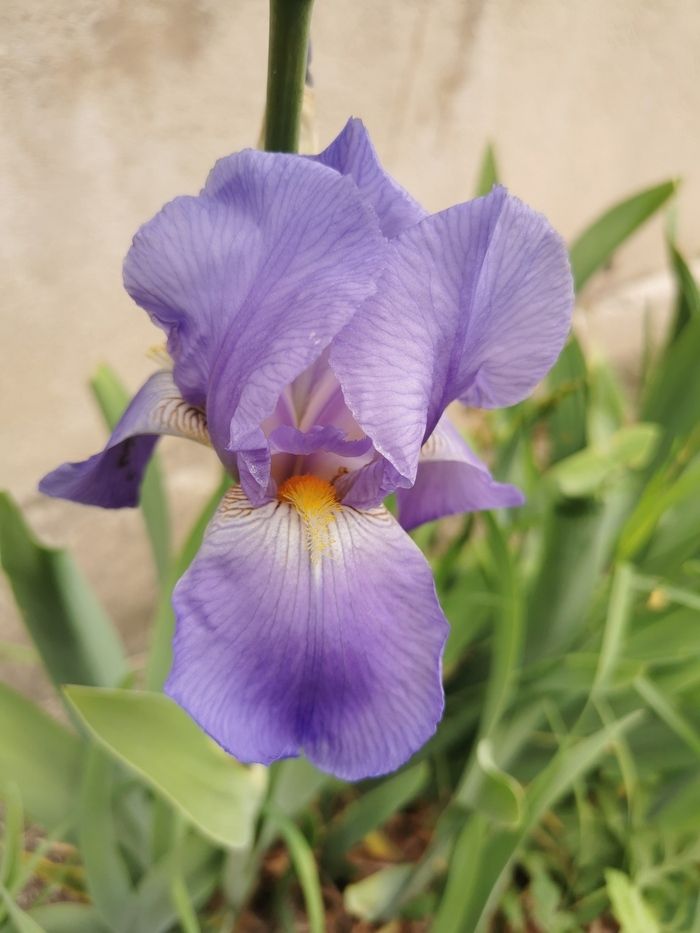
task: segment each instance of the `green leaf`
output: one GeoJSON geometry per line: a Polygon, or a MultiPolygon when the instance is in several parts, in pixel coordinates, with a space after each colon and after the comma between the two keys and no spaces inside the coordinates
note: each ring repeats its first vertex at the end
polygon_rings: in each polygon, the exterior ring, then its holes
{"type": "Polygon", "coordinates": [[[622,563],[617,566],[615,573],[595,679],[592,690],[594,694],[602,693],[609,687],[622,653],[624,637],[631,614],[634,591],[634,572],[628,565],[622,563]]]}
{"type": "MultiPolygon", "coordinates": [[[[496,625],[492,643],[490,669],[481,714],[476,750],[479,746],[479,741],[492,735],[509,703],[517,682],[524,632],[524,613],[523,596],[518,575],[503,532],[490,514],[486,513],[484,517],[488,530],[488,539],[491,564],[487,571],[492,590],[497,598],[495,618],[496,625]]],[[[484,773],[474,754],[470,759],[454,798],[457,803],[468,806],[474,804],[483,785],[484,773]]]]}
{"type": "MultiPolygon", "coordinates": [[[[644,716],[640,711],[636,711],[584,739],[560,749],[527,789],[523,804],[523,818],[516,830],[505,829],[489,834],[473,862],[472,876],[461,900],[454,898],[460,907],[445,915],[444,926],[435,925],[435,933],[444,933],[454,930],[484,931],[497,905],[507,879],[510,865],[526,838],[542,818],[607,751],[611,742],[639,723],[644,716]]],[[[457,844],[466,856],[483,818],[479,813],[466,822],[457,844]]],[[[457,891],[464,874],[464,864],[455,862],[450,865],[448,883],[457,891]]]]}
{"type": "Polygon", "coordinates": [[[403,887],[411,874],[413,866],[409,864],[392,865],[380,870],[356,883],[348,885],[344,892],[344,904],[346,911],[352,915],[371,922],[382,918],[385,907],[403,887]]]}
{"type": "Polygon", "coordinates": [[[25,523],[19,510],[7,494],[0,493],[0,558],[26,626],[49,674],[56,685],[72,682],[111,686],[121,681],[127,670],[122,648],[115,630],[69,555],[64,551],[44,547],[36,540],[25,523]]]}
{"type": "Polygon", "coordinates": [[[603,503],[591,498],[559,500],[547,514],[544,523],[544,541],[539,567],[528,602],[528,624],[526,654],[529,661],[553,656],[570,647],[571,643],[580,632],[617,534],[622,506],[626,505],[626,496],[623,490],[620,494],[609,493],[603,503]]]}
{"type": "Polygon", "coordinates": [[[478,778],[466,784],[463,791],[456,799],[489,817],[494,822],[506,827],[515,828],[519,825],[523,817],[524,790],[517,780],[500,768],[495,761],[492,741],[488,739],[483,739],[477,744],[476,759],[478,767],[478,778]]]}
{"type": "Polygon", "coordinates": [[[274,809],[291,818],[296,817],[318,794],[331,780],[328,774],[320,771],[303,757],[276,762],[269,769],[274,775],[271,779],[270,803],[274,809]]]}
{"type": "Polygon", "coordinates": [[[549,472],[549,477],[555,484],[561,494],[570,498],[581,498],[597,494],[605,485],[623,474],[625,470],[642,468],[648,462],[660,435],[660,428],[655,424],[640,423],[618,429],[607,441],[605,447],[588,447],[558,462],[549,472]]]}
{"type": "Polygon", "coordinates": [[[700,756],[700,734],[690,722],[679,712],[675,703],[659,686],[644,676],[639,676],[634,683],[639,694],[666,725],[681,738],[696,755],[700,756]]]}
{"type": "Polygon", "coordinates": [[[611,901],[613,913],[621,926],[621,933],[661,933],[661,929],[649,907],[645,902],[641,893],[626,874],[614,869],[606,869],[605,874],[607,891],[611,901]]]}
{"type": "Polygon", "coordinates": [[[92,905],[88,905],[72,903],[57,903],[35,907],[27,913],[39,926],[45,933],[108,933],[109,928],[102,923],[98,913],[92,905]]]}
{"type": "Polygon", "coordinates": [[[675,312],[670,334],[669,344],[674,343],[688,324],[692,321],[700,319],[700,290],[688,265],[672,238],[669,238],[668,243],[669,256],[676,283],[677,295],[675,312]]]}
{"type": "Polygon", "coordinates": [[[14,928],[14,933],[45,933],[32,917],[20,908],[14,901],[10,894],[4,887],[0,887],[0,898],[6,909],[14,928]]]}
{"type": "Polygon", "coordinates": [[[499,600],[496,616],[496,627],[493,639],[491,665],[482,714],[480,733],[483,738],[489,736],[497,725],[510,700],[516,684],[523,638],[524,611],[522,590],[514,561],[503,532],[495,520],[488,512],[484,516],[488,531],[488,540],[492,563],[489,573],[493,592],[497,593],[499,600]]]}
{"type": "Polygon", "coordinates": [[[478,898],[478,890],[480,871],[480,862],[483,854],[489,828],[488,821],[478,812],[468,819],[456,842],[450,857],[448,877],[445,889],[435,921],[432,928],[433,933],[462,933],[470,928],[463,924],[465,908],[473,899],[478,898]]]}
{"type": "MultiPolygon", "coordinates": [[[[140,506],[149,538],[158,575],[161,581],[166,578],[170,559],[170,518],[161,470],[157,455],[153,455],[145,471],[140,492],[140,506]]],[[[128,392],[112,369],[102,364],[90,382],[91,389],[97,401],[108,429],[112,431],[121,417],[129,403],[130,397],[128,392]]]]}
{"type": "Polygon", "coordinates": [[[76,805],[83,750],[80,740],[30,702],[4,685],[0,684],[0,773],[4,780],[11,781],[21,789],[23,804],[31,818],[47,829],[51,829],[64,821],[76,805]]]}
{"type": "Polygon", "coordinates": [[[200,926],[186,886],[183,878],[179,875],[174,877],[171,883],[171,890],[174,906],[175,906],[182,933],[200,933],[200,926]]]}
{"type": "Polygon", "coordinates": [[[663,796],[653,814],[654,823],[659,825],[664,833],[675,834],[682,834],[689,833],[697,837],[700,832],[700,776],[696,763],[681,784],[674,782],[667,782],[662,790],[663,796]]]}
{"type": "Polygon", "coordinates": [[[662,441],[649,468],[650,472],[665,459],[679,438],[683,438],[694,430],[697,424],[697,400],[700,396],[700,368],[697,364],[700,354],[700,317],[691,320],[668,349],[655,369],[646,387],[641,416],[645,421],[656,421],[663,429],[662,441]]]}
{"type": "Polygon", "coordinates": [[[610,259],[615,250],[663,205],[676,192],[677,181],[668,181],[659,185],[642,191],[619,203],[607,211],[578,236],[570,248],[571,260],[576,290],[580,291],[591,276],[610,259]]]}
{"type": "Polygon", "coordinates": [[[643,712],[636,710],[588,737],[561,749],[528,788],[526,799],[526,830],[531,829],[541,818],[573,785],[582,776],[608,751],[610,746],[618,737],[639,726],[644,719],[643,712]]]}
{"type": "Polygon", "coordinates": [[[546,421],[551,450],[550,457],[553,462],[567,457],[585,447],[587,440],[587,409],[589,393],[589,379],[587,363],[577,337],[572,334],[547,378],[547,385],[550,395],[550,402],[546,421]]]}
{"type": "Polygon", "coordinates": [[[243,850],[231,851],[227,856],[223,882],[228,900],[236,907],[242,905],[255,884],[263,856],[278,836],[279,828],[272,814],[280,813],[289,818],[294,818],[303,811],[332,780],[329,775],[319,771],[303,757],[275,762],[268,768],[269,782],[269,794],[266,806],[263,810],[261,825],[253,852],[249,853],[243,850]]]}
{"type": "Polygon", "coordinates": [[[200,933],[200,928],[194,904],[187,886],[184,868],[184,858],[186,837],[185,825],[181,818],[177,818],[174,846],[170,856],[171,868],[171,881],[170,885],[172,901],[183,933],[200,933]]]}
{"type": "Polygon", "coordinates": [[[140,775],[150,786],[169,800],[209,838],[223,845],[233,847],[246,846],[250,841],[265,785],[265,770],[260,768],[246,768],[229,756],[202,732],[180,707],[164,695],[122,690],[107,690],[73,686],[65,689],[68,699],[89,730],[110,753],[140,775]]]}
{"type": "Polygon", "coordinates": [[[207,526],[222,498],[232,481],[228,474],[224,474],[219,484],[205,504],[192,526],[180,551],[170,567],[167,578],[162,584],[155,619],[153,624],[150,649],[146,673],[147,688],[160,691],[172,663],[172,641],[174,626],[174,612],[172,604],[172,592],[176,583],[188,568],[199,548],[207,526]]]}
{"type": "Polygon", "coordinates": [[[0,800],[3,805],[3,833],[1,841],[2,847],[2,854],[0,860],[0,884],[10,889],[14,882],[21,863],[23,848],[24,818],[22,801],[18,786],[12,780],[5,783],[0,800]]]}
{"type": "Polygon", "coordinates": [[[625,417],[626,403],[617,374],[609,363],[603,359],[597,359],[589,368],[589,393],[590,399],[587,412],[587,436],[590,444],[598,448],[605,447],[613,435],[622,427],[625,417]]]}
{"type": "Polygon", "coordinates": [[[666,468],[659,470],[645,487],[634,510],[627,520],[621,532],[617,547],[618,559],[628,560],[636,556],[649,542],[659,521],[666,511],[673,507],[696,502],[700,491],[700,459],[691,463],[675,480],[666,468]]]}
{"type": "Polygon", "coordinates": [[[296,825],[279,811],[270,810],[269,812],[284,839],[288,850],[303,893],[306,907],[308,924],[311,933],[324,933],[325,927],[325,914],[321,889],[316,863],[313,853],[306,839],[296,825]]]}
{"type": "Polygon", "coordinates": [[[195,907],[203,907],[220,883],[220,853],[213,849],[210,843],[197,834],[190,834],[185,838],[183,848],[178,854],[178,864],[174,866],[172,853],[153,866],[141,880],[130,904],[128,933],[165,933],[176,928],[178,923],[182,924],[182,917],[174,902],[174,893],[178,898],[183,896],[183,891],[173,892],[173,872],[175,868],[180,879],[184,881],[188,901],[195,907]]]}
{"type": "Polygon", "coordinates": [[[128,924],[127,912],[132,894],[132,887],[126,867],[118,848],[112,809],[112,781],[113,763],[99,747],[94,746],[89,750],[82,786],[79,828],[80,851],[85,868],[88,889],[91,897],[104,922],[117,933],[131,933],[128,924]]]}
{"type": "Polygon", "coordinates": [[[488,194],[492,190],[493,186],[499,183],[499,175],[495,153],[492,143],[488,143],[484,151],[480,165],[477,183],[475,191],[475,197],[480,197],[488,194]]]}
{"type": "Polygon", "coordinates": [[[338,864],[344,854],[371,831],[384,823],[397,811],[413,800],[426,784],[430,774],[427,762],[423,762],[384,780],[349,805],[330,828],[327,835],[324,848],[324,856],[332,866],[338,864]]]}

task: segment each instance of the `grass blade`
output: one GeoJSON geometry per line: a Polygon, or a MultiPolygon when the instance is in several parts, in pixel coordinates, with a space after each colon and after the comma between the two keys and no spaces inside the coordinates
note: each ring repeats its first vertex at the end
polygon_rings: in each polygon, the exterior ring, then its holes
{"type": "Polygon", "coordinates": [[[114,685],[122,680],[127,671],[122,647],[116,631],[92,591],[67,552],[42,546],[28,528],[19,509],[7,494],[0,493],[0,558],[25,624],[47,671],[56,686],[71,682],[95,685],[114,685]]]}
{"type": "Polygon", "coordinates": [[[336,866],[348,850],[378,826],[386,822],[395,812],[411,802],[424,787],[429,777],[429,768],[426,761],[386,779],[364,794],[345,809],[338,820],[332,825],[327,835],[324,848],[324,854],[331,866],[336,866]]]}
{"type": "Polygon", "coordinates": [[[677,181],[668,181],[638,193],[619,203],[607,211],[579,235],[570,248],[571,260],[576,290],[580,291],[592,275],[611,258],[614,251],[663,205],[667,202],[677,189],[677,181]]]}
{"type": "Polygon", "coordinates": [[[324,933],[325,927],[325,913],[320,883],[315,859],[312,851],[305,837],[295,824],[278,810],[271,810],[270,815],[276,823],[286,845],[304,896],[310,933],[324,933]]]}

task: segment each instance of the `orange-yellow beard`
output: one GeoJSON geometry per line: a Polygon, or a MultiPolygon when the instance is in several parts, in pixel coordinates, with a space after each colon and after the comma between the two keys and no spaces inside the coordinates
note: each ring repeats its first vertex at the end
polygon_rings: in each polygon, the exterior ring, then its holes
{"type": "Polygon", "coordinates": [[[313,562],[317,562],[332,546],[331,526],[335,519],[336,514],[341,508],[334,488],[328,481],[312,475],[297,475],[289,478],[280,485],[277,495],[278,499],[293,506],[302,520],[306,531],[307,545],[313,562]]]}

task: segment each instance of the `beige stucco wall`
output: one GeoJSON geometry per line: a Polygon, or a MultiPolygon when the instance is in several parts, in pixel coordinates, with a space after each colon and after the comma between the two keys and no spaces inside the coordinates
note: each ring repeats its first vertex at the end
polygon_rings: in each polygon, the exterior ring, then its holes
{"type": "MultiPolygon", "coordinates": [[[[61,460],[82,458],[97,448],[102,430],[86,395],[85,380],[101,360],[109,361],[134,389],[153,367],[144,352],[159,336],[121,290],[120,264],[135,228],[175,194],[197,191],[215,158],[257,140],[264,96],[267,3],[252,0],[5,0],[1,10],[0,246],[3,270],[0,316],[1,480],[27,507],[36,526],[53,540],[78,545],[82,563],[94,580],[109,554],[109,581],[98,584],[110,608],[120,617],[141,620],[153,588],[137,516],[99,513],[59,503],[41,503],[34,490],[37,477],[61,460]],[[131,540],[129,553],[112,544],[131,540]]],[[[486,139],[495,140],[504,179],[514,192],[546,213],[567,238],[615,198],[673,175],[685,178],[679,217],[680,244],[692,255],[700,254],[700,7],[696,0],[317,0],[313,29],[319,141],[325,146],[351,113],[363,117],[389,170],[431,210],[469,197],[486,139]]],[[[658,271],[664,263],[660,224],[655,224],[621,252],[612,271],[598,282],[597,291],[658,271]]],[[[179,455],[165,445],[176,466],[170,481],[181,523],[211,470],[204,451],[179,455]]],[[[638,303],[623,313],[622,333],[639,326],[638,303]]]]}

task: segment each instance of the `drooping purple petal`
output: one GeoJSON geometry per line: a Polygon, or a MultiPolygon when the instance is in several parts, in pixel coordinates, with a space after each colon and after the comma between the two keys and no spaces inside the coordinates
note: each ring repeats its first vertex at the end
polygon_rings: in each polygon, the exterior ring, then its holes
{"type": "Polygon", "coordinates": [[[347,506],[358,509],[372,509],[381,503],[386,497],[401,487],[409,486],[409,481],[399,473],[391,463],[384,457],[375,453],[370,461],[342,477],[335,484],[340,500],[347,506]]]}
{"type": "Polygon", "coordinates": [[[405,229],[409,228],[427,216],[427,212],[383,169],[363,123],[358,118],[351,118],[336,139],[319,155],[311,157],[343,174],[351,176],[363,195],[372,205],[378,216],[382,231],[387,238],[392,238],[405,229]]]}
{"type": "Polygon", "coordinates": [[[162,370],[152,375],[135,396],[115,428],[104,450],[82,462],[63,464],[42,479],[38,487],[42,493],[55,497],[68,499],[79,503],[115,508],[137,505],[143,474],[159,436],[165,434],[189,438],[204,444],[210,444],[204,413],[185,402],[174,382],[171,371],[162,370]]]}
{"type": "Polygon", "coordinates": [[[527,396],[556,360],[568,333],[573,302],[573,286],[565,244],[544,218],[498,187],[490,195],[431,216],[392,240],[392,255],[378,290],[332,344],[330,360],[354,416],[382,455],[386,456],[404,477],[415,478],[421,444],[429,437],[448,403],[456,399],[478,407],[510,406],[527,396]]]}
{"type": "Polygon", "coordinates": [[[177,621],[173,667],[165,689],[219,744],[242,761],[266,762],[303,753],[321,768],[350,781],[396,769],[430,737],[443,711],[440,658],[447,631],[426,560],[390,515],[382,509],[366,513],[340,508],[329,525],[330,549],[318,555],[309,546],[307,526],[291,504],[275,501],[254,509],[238,487],[228,493],[207,532],[200,553],[176,589],[174,599],[177,621]]]}
{"type": "Polygon", "coordinates": [[[432,435],[422,447],[415,484],[410,489],[397,489],[397,501],[399,521],[404,529],[410,530],[424,523],[449,515],[482,510],[512,507],[522,505],[524,501],[523,493],[513,485],[496,482],[487,467],[471,450],[447,416],[443,416],[432,435]]]}
{"type": "Polygon", "coordinates": [[[254,450],[262,445],[254,436],[261,422],[272,413],[281,389],[318,357],[335,333],[349,320],[361,302],[374,290],[377,273],[383,264],[385,243],[376,218],[351,180],[314,161],[290,155],[245,151],[218,161],[199,197],[177,198],[138,231],[124,265],[125,286],[131,295],[168,334],[168,347],[175,361],[175,379],[188,400],[207,407],[213,444],[226,462],[226,448],[254,450]]]}

